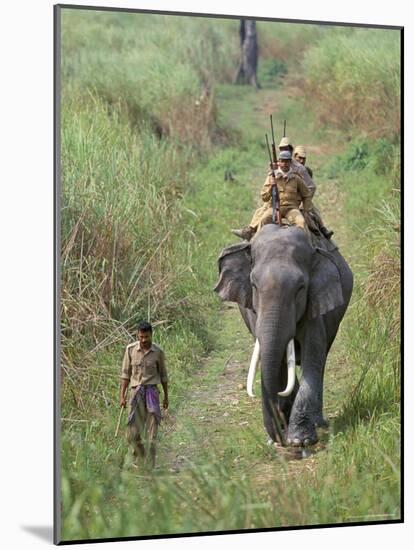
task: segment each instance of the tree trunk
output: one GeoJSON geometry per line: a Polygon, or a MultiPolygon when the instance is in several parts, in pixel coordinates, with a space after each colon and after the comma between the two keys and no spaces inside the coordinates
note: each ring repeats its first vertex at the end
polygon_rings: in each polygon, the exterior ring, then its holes
{"type": "Polygon", "coordinates": [[[246,20],[242,19],[240,22],[240,30],[239,30],[241,45],[241,61],[235,79],[235,84],[249,84],[259,88],[261,88],[257,81],[258,48],[256,26],[256,22],[253,20],[246,20]]]}

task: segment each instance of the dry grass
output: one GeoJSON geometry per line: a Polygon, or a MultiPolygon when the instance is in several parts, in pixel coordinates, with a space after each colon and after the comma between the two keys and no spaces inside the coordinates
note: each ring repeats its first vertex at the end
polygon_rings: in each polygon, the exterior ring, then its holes
{"type": "Polygon", "coordinates": [[[288,64],[293,67],[299,65],[306,50],[316,43],[323,33],[322,26],[308,24],[310,25],[292,23],[258,22],[258,37],[261,57],[264,59],[272,58],[288,64]]]}
{"type": "Polygon", "coordinates": [[[316,107],[320,123],[324,125],[333,124],[342,130],[355,132],[359,135],[364,134],[374,139],[385,137],[394,140],[398,138],[400,131],[400,37],[398,32],[360,29],[334,29],[323,38],[319,44],[306,53],[304,64],[306,79],[304,89],[307,100],[316,107]]]}

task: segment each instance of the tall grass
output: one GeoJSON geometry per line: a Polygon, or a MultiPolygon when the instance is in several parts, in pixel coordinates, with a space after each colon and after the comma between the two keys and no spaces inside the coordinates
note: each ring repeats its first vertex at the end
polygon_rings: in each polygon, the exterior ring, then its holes
{"type": "MultiPolygon", "coordinates": [[[[243,131],[227,131],[229,117],[217,112],[215,81],[229,82],[237,65],[238,22],[223,21],[213,26],[205,19],[178,19],[173,17],[63,11],[62,199],[62,366],[63,370],[62,499],[64,539],[114,537],[393,519],[399,518],[399,211],[398,182],[399,158],[393,121],[383,140],[359,139],[321,172],[321,178],[336,177],[346,198],[343,210],[349,230],[349,252],[356,277],[355,300],[344,321],[342,332],[351,385],[328,434],[328,452],[320,448],[316,468],[312,459],[296,473],[281,453],[276,454],[263,441],[260,414],[252,424],[251,431],[227,429],[219,450],[202,447],[179,475],[166,464],[155,475],[132,469],[125,458],[125,441],[114,439],[120,362],[125,344],[131,340],[137,319],[148,318],[154,322],[156,339],[166,351],[171,382],[171,415],[176,411],[194,380],[193,375],[205,350],[216,347],[220,305],[212,292],[218,250],[232,241],[227,229],[249,219],[254,201],[249,178],[254,168],[259,173],[266,157],[257,128],[252,129],[252,93],[220,87],[221,102],[231,114],[242,113],[243,131]],[[233,132],[240,140],[236,148],[222,139],[233,132]],[[224,181],[224,172],[231,170],[235,181],[224,181]]],[[[295,45],[298,54],[308,50],[307,70],[316,73],[334,33],[340,59],[353,29],[338,31],[297,27],[292,37],[280,34],[274,51],[285,52],[281,59],[292,73],[296,69],[295,45]]],[[[179,452],[178,435],[160,431],[160,447],[169,445],[179,452]]],[[[289,98],[293,125],[311,124],[289,98]]],[[[373,136],[371,117],[360,118],[360,132],[373,136]]],[[[224,367],[222,357],[211,375],[218,379],[224,367]]],[[[321,65],[321,78],[330,73],[331,63],[321,65]]],[[[314,107],[318,104],[320,88],[315,89],[314,107]]],[[[263,32],[263,45],[273,40],[263,32]]],[[[233,325],[226,341],[233,341],[233,325]]],[[[347,131],[356,122],[346,120],[347,131]]]]}
{"type": "MultiPolygon", "coordinates": [[[[224,173],[230,161],[234,175],[234,160],[242,173],[250,161],[225,150],[207,170],[202,169],[204,159],[212,153],[215,140],[222,142],[224,134],[215,121],[215,78],[227,79],[232,61],[231,42],[224,41],[228,21],[214,26],[193,18],[182,27],[183,21],[149,17],[125,18],[108,14],[64,12],[63,25],[62,127],[62,257],[62,500],[65,538],[136,535],[139,526],[142,532],[163,532],[172,523],[163,518],[164,528],[154,511],[161,501],[150,498],[150,516],[141,515],[142,525],[128,517],[132,477],[123,478],[124,442],[113,443],[119,387],[119,369],[124,347],[133,338],[137,320],[147,318],[153,322],[156,341],[166,350],[171,384],[170,407],[172,414],[187,388],[189,377],[198,366],[202,355],[211,345],[220,304],[212,291],[218,249],[226,244],[226,234],[236,216],[248,218],[251,200],[246,184],[239,180],[237,185],[224,183],[224,173]],[[108,509],[116,500],[120,505],[119,514],[109,518],[108,509]],[[217,218],[217,203],[222,205],[217,218]]],[[[164,509],[168,514],[168,502],[177,503],[173,492],[164,509]]],[[[166,488],[160,486],[158,495],[164,495],[166,488]]]]}
{"type": "Polygon", "coordinates": [[[218,80],[230,80],[238,58],[238,39],[236,21],[219,20],[213,25],[203,18],[177,17],[158,15],[114,13],[82,10],[64,10],[62,18],[62,78],[65,92],[71,96],[75,94],[87,94],[92,91],[109,105],[122,109],[131,125],[136,126],[148,125],[159,135],[166,135],[200,151],[209,146],[217,130],[215,120],[214,83],[218,80]]]}
{"type": "Polygon", "coordinates": [[[258,21],[257,28],[260,50],[262,59],[275,58],[289,66],[292,71],[299,66],[303,56],[306,51],[319,41],[320,38],[326,34],[327,28],[321,25],[311,24],[270,22],[258,21]]]}
{"type": "Polygon", "coordinates": [[[190,168],[212,151],[214,141],[226,139],[216,120],[215,85],[217,79],[227,81],[236,65],[237,35],[235,22],[222,20],[213,25],[203,18],[188,18],[64,9],[62,13],[62,196],[61,234],[62,246],[62,354],[64,410],[67,417],[83,417],[96,407],[111,400],[110,393],[97,394],[101,372],[95,365],[108,365],[114,360],[113,351],[128,342],[139,318],[151,319],[157,329],[157,338],[162,345],[170,338],[174,345],[173,359],[186,371],[179,354],[194,358],[208,345],[207,319],[212,297],[204,294],[204,281],[192,270],[193,256],[201,246],[192,227],[200,214],[184,204],[183,197],[191,193],[190,168]]]}
{"type": "MultiPolygon", "coordinates": [[[[198,448],[195,458],[182,464],[179,475],[165,463],[154,475],[130,467],[125,456],[124,441],[112,439],[116,421],[111,406],[95,408],[95,416],[78,423],[67,421],[63,446],[63,502],[65,539],[132,536],[265,528],[271,527],[388,520],[400,518],[399,395],[397,371],[398,355],[392,351],[397,340],[390,340],[388,328],[365,301],[364,282],[377,254],[390,235],[383,227],[385,211],[377,191],[377,176],[368,161],[364,170],[341,170],[343,184],[349,191],[346,214],[354,231],[351,249],[359,265],[356,292],[356,303],[346,317],[344,329],[348,367],[352,373],[350,388],[330,431],[326,452],[320,449],[316,468],[312,460],[296,474],[284,455],[267,447],[261,434],[261,417],[256,415],[250,431],[229,431],[220,448],[198,448]],[[379,210],[371,209],[371,225],[363,250],[359,246],[358,216],[367,197],[379,210]],[[358,181],[366,181],[368,196],[361,195],[358,181]]],[[[239,216],[247,212],[252,201],[248,193],[240,192],[240,183],[223,185],[220,178],[229,163],[237,173],[243,173],[251,160],[251,152],[237,155],[230,149],[218,155],[206,168],[191,177],[190,191],[183,203],[197,212],[208,212],[191,227],[200,245],[194,257],[199,268],[198,273],[207,287],[215,275],[206,265],[215,261],[216,247],[207,246],[209,241],[220,242],[232,216],[234,204],[238,201],[239,216]],[[208,201],[212,195],[220,202],[223,216],[211,223],[213,206],[208,201]]],[[[181,339],[182,331],[175,342],[167,332],[169,354],[173,354],[174,408],[191,373],[176,362],[187,349],[181,339]]],[[[164,429],[160,439],[160,450],[172,446],[179,454],[180,442],[187,446],[192,441],[201,441],[205,434],[180,431],[180,440],[164,429]]],[[[118,377],[114,374],[109,385],[106,377],[104,388],[116,397],[118,377]]],[[[341,161],[336,161],[336,170],[346,167],[349,151],[341,161]]],[[[386,196],[393,193],[390,185],[386,196]]]]}
{"type": "Polygon", "coordinates": [[[387,510],[390,503],[394,503],[395,513],[399,518],[400,479],[399,475],[400,461],[400,270],[400,221],[399,161],[383,163],[383,150],[377,143],[369,142],[362,148],[359,140],[351,144],[345,154],[333,161],[333,165],[343,167],[337,174],[346,193],[344,213],[347,217],[352,245],[351,249],[355,280],[353,302],[343,324],[343,332],[348,366],[352,368],[352,380],[340,414],[335,421],[334,430],[343,442],[347,442],[352,450],[356,445],[359,449],[354,467],[360,467],[362,461],[370,462],[372,454],[378,463],[369,468],[369,477],[378,482],[384,492],[383,498],[378,496],[387,510]]]}
{"type": "Polygon", "coordinates": [[[401,316],[400,293],[400,259],[399,218],[399,197],[391,196],[387,202],[381,201],[374,219],[366,229],[367,237],[360,259],[364,275],[358,282],[356,293],[357,300],[352,314],[348,322],[354,326],[349,326],[350,350],[351,361],[358,366],[357,373],[358,379],[344,410],[344,416],[358,420],[378,415],[379,413],[390,414],[398,423],[400,404],[400,320],[401,316]]]}
{"type": "Polygon", "coordinates": [[[189,275],[188,266],[191,262],[191,250],[181,248],[179,235],[185,230],[177,196],[182,193],[186,182],[185,169],[190,155],[181,154],[178,161],[177,147],[167,142],[161,142],[150,131],[133,132],[115,110],[108,112],[103,101],[94,97],[79,103],[76,99],[63,110],[62,123],[62,314],[62,347],[64,372],[80,392],[83,386],[75,375],[85,375],[88,368],[95,361],[94,354],[129,338],[128,331],[140,318],[149,316],[165,326],[171,324],[171,314],[179,304],[183,311],[189,308],[185,288],[189,275]]]}
{"type": "Polygon", "coordinates": [[[306,52],[303,66],[305,75],[305,99],[316,108],[321,124],[336,124],[338,128],[355,135],[364,134],[374,138],[386,137],[392,141],[397,140],[400,132],[400,35],[397,31],[376,29],[351,29],[331,28],[320,41],[306,52]]]}

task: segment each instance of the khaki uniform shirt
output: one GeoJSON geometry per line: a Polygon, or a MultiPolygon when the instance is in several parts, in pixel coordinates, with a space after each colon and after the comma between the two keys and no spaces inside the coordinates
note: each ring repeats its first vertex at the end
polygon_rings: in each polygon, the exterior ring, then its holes
{"type": "MultiPolygon", "coordinates": [[[[298,208],[303,201],[303,208],[305,212],[309,211],[313,206],[311,198],[311,194],[301,177],[291,170],[285,175],[279,170],[275,172],[275,173],[280,203],[280,208],[289,209],[298,208]]],[[[261,195],[263,201],[266,202],[268,207],[272,208],[272,197],[271,176],[268,176],[262,188],[261,195]]]]}
{"type": "Polygon", "coordinates": [[[156,344],[152,343],[150,349],[144,352],[141,348],[139,341],[127,346],[124,356],[121,372],[121,379],[130,380],[131,387],[142,385],[154,385],[167,382],[168,378],[165,363],[165,357],[164,353],[156,344]]]}
{"type": "Polygon", "coordinates": [[[295,173],[299,175],[303,180],[306,186],[310,192],[310,197],[313,198],[316,190],[316,186],[313,180],[306,167],[301,164],[300,162],[295,159],[292,159],[291,164],[290,170],[295,173]]]}

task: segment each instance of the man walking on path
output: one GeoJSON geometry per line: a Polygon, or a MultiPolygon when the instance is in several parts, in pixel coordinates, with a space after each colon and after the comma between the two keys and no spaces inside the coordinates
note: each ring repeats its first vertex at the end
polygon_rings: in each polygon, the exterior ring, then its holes
{"type": "Polygon", "coordinates": [[[140,459],[154,467],[156,454],[156,439],[161,417],[158,384],[162,385],[164,395],[163,404],[164,409],[168,409],[168,377],[165,362],[165,356],[161,348],[152,342],[152,327],[150,323],[141,322],[138,327],[138,341],[128,345],[125,351],[121,372],[120,407],[126,407],[127,391],[130,384],[130,397],[127,430],[128,441],[132,448],[134,457],[140,459]]]}

